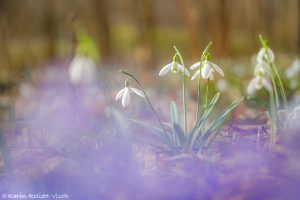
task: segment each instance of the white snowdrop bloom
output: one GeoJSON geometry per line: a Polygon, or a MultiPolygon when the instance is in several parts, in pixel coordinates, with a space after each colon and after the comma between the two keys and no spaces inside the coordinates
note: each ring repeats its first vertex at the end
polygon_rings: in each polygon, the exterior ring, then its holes
{"type": "Polygon", "coordinates": [[[247,91],[249,95],[253,95],[257,89],[258,90],[259,90],[264,87],[266,89],[269,91],[272,91],[272,86],[270,82],[263,76],[255,76],[250,82],[248,86],[248,87],[247,91]]]}
{"type": "Polygon", "coordinates": [[[132,92],[133,92],[138,95],[144,98],[145,96],[143,92],[138,89],[133,87],[129,87],[128,81],[125,82],[125,87],[117,93],[115,100],[117,100],[121,98],[122,96],[122,105],[123,107],[127,107],[129,105],[130,101],[130,96],[132,92]]]}
{"type": "MultiPolygon", "coordinates": [[[[223,71],[220,67],[213,63],[209,61],[205,61],[204,60],[202,69],[197,70],[191,79],[192,80],[193,80],[199,77],[201,72],[201,75],[204,80],[205,79],[210,78],[208,79],[212,80],[214,79],[213,72],[215,71],[220,75],[223,77],[224,77],[224,75],[223,71]]],[[[196,64],[192,65],[193,66],[196,64]]],[[[195,66],[194,69],[196,68],[195,66]]]]}
{"type": "Polygon", "coordinates": [[[190,67],[190,70],[193,70],[200,67],[201,62],[198,62],[194,64],[190,67]]]}
{"type": "Polygon", "coordinates": [[[89,84],[95,81],[96,79],[97,71],[97,67],[96,63],[92,60],[84,56],[76,56],[71,62],[68,69],[68,75],[70,79],[71,83],[76,84],[89,84]]]}
{"type": "Polygon", "coordinates": [[[264,61],[259,61],[261,62],[257,62],[254,70],[254,74],[257,75],[269,75],[269,73],[271,69],[270,65],[268,63],[264,61]]]}
{"type": "Polygon", "coordinates": [[[163,76],[167,74],[170,71],[174,73],[178,73],[180,71],[186,75],[184,76],[190,76],[190,72],[182,65],[177,62],[172,62],[166,65],[160,70],[159,75],[159,76],[163,76]]]}
{"type": "Polygon", "coordinates": [[[256,61],[259,62],[266,60],[269,58],[270,62],[274,62],[275,58],[274,54],[271,48],[268,48],[267,53],[265,48],[261,48],[256,58],[256,61]]]}

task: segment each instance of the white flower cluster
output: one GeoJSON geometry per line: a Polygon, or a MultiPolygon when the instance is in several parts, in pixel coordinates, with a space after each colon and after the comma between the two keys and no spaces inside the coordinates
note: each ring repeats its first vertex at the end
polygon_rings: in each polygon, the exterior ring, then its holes
{"type": "Polygon", "coordinates": [[[275,59],[273,51],[269,48],[268,48],[267,52],[265,48],[261,48],[259,52],[256,59],[256,65],[254,71],[254,77],[249,83],[247,91],[249,95],[253,95],[256,91],[257,90],[259,90],[264,87],[266,90],[271,91],[272,91],[272,86],[268,79],[270,75],[271,67],[268,63],[267,60],[269,60],[269,62],[274,62],[274,58],[275,59]]]}
{"type": "MultiPolygon", "coordinates": [[[[205,60],[203,63],[203,66],[200,70],[200,62],[198,62],[194,64],[189,68],[192,70],[199,68],[198,69],[192,77],[191,80],[197,79],[200,75],[200,73],[203,79],[208,79],[212,80],[214,79],[213,72],[215,71],[223,77],[224,77],[224,74],[222,69],[215,64],[209,61],[205,60]]],[[[183,66],[176,62],[173,62],[166,65],[160,70],[159,75],[159,76],[163,76],[167,74],[170,71],[174,73],[176,73],[179,71],[180,71],[189,77],[190,76],[190,72],[183,66]]]]}
{"type": "MultiPolygon", "coordinates": [[[[201,75],[203,79],[207,79],[214,80],[213,72],[215,71],[224,78],[224,74],[222,69],[215,64],[207,60],[204,60],[202,66],[204,67],[200,68],[202,62],[198,62],[194,64],[189,68],[192,70],[199,68],[198,69],[192,77],[191,80],[197,79],[201,75]]],[[[121,98],[122,96],[122,106],[125,107],[129,105],[130,101],[130,95],[132,92],[142,97],[145,97],[144,93],[136,88],[131,87],[130,88],[128,82],[128,78],[125,83],[125,88],[118,92],[115,99],[117,100],[121,98]]],[[[185,76],[190,77],[190,73],[189,70],[182,65],[175,61],[175,57],[172,62],[166,65],[160,70],[159,75],[159,76],[163,76],[170,72],[176,73],[180,72],[184,74],[185,76]]]]}

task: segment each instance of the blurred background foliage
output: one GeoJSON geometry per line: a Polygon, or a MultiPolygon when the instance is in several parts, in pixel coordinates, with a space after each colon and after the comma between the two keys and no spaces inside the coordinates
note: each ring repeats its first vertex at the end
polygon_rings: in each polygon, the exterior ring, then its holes
{"type": "Polygon", "coordinates": [[[300,2],[296,0],[165,0],[46,0],[39,1],[34,0],[0,0],[0,7],[0,83],[14,82],[25,69],[43,68],[49,61],[64,60],[73,55],[74,51],[79,54],[84,53],[97,60],[104,66],[114,66],[113,63],[132,63],[142,69],[156,69],[158,65],[170,59],[174,52],[172,46],[176,44],[183,53],[184,57],[195,61],[200,58],[201,52],[209,41],[213,41],[212,55],[219,58],[248,57],[257,51],[259,45],[258,40],[258,33],[266,35],[275,51],[295,56],[299,53],[300,47],[300,2]]]}

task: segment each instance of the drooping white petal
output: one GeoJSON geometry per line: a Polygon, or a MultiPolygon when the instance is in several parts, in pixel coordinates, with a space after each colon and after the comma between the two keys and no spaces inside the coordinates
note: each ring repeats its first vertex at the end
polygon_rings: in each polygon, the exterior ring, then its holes
{"type": "Polygon", "coordinates": [[[207,79],[209,76],[211,72],[211,67],[209,63],[207,62],[205,62],[203,68],[201,70],[201,74],[204,79],[207,79]]]}
{"type": "Polygon", "coordinates": [[[270,92],[272,91],[272,86],[270,82],[265,78],[262,78],[262,83],[265,88],[270,92]]]}
{"type": "Polygon", "coordinates": [[[132,91],[138,95],[142,97],[145,97],[144,93],[138,89],[136,88],[130,87],[131,91],[132,91]]]}
{"type": "Polygon", "coordinates": [[[256,77],[254,78],[250,81],[247,89],[247,93],[250,95],[253,95],[254,94],[256,90],[256,86],[259,80],[259,79],[260,78],[256,77]]]}
{"type": "Polygon", "coordinates": [[[190,65],[190,70],[193,70],[199,67],[200,67],[200,62],[198,62],[196,63],[191,66],[190,65]]]}
{"type": "Polygon", "coordinates": [[[260,62],[259,60],[256,64],[254,71],[254,75],[258,75],[269,74],[269,73],[271,69],[270,65],[264,61],[262,59],[260,62]]]}
{"type": "Polygon", "coordinates": [[[163,76],[167,74],[170,70],[172,67],[174,63],[172,63],[174,62],[170,63],[166,65],[160,70],[159,75],[159,76],[163,76]]]}
{"type": "Polygon", "coordinates": [[[223,77],[224,77],[224,73],[222,69],[220,67],[213,63],[211,63],[211,64],[214,69],[215,70],[216,70],[218,74],[219,74],[223,77]]]}
{"type": "Polygon", "coordinates": [[[212,80],[214,80],[214,77],[212,71],[210,71],[209,75],[209,79],[212,80]]]}
{"type": "Polygon", "coordinates": [[[261,48],[258,54],[257,55],[256,61],[258,62],[263,61],[263,60],[265,53],[265,48],[261,48]]]}
{"type": "Polygon", "coordinates": [[[120,90],[117,94],[115,98],[115,100],[118,100],[123,94],[125,89],[121,89],[123,90],[120,90]]]}
{"type": "Polygon", "coordinates": [[[178,65],[179,70],[185,74],[185,76],[189,77],[190,76],[190,72],[183,66],[179,64],[178,65]]]}
{"type": "Polygon", "coordinates": [[[193,80],[199,77],[200,76],[200,72],[202,71],[198,70],[197,70],[192,77],[191,80],[193,80]]]}
{"type": "Polygon", "coordinates": [[[269,58],[270,62],[274,62],[275,57],[273,52],[271,48],[268,48],[267,54],[265,48],[261,48],[257,56],[257,61],[259,62],[265,60],[263,59],[267,59],[267,57],[269,58]]]}
{"type": "Polygon", "coordinates": [[[122,100],[122,104],[124,108],[125,107],[129,105],[130,101],[130,90],[127,86],[126,88],[125,86],[122,100]]]}
{"type": "Polygon", "coordinates": [[[271,48],[268,48],[268,53],[267,53],[269,58],[271,62],[275,62],[274,61],[275,58],[274,53],[271,48]]]}

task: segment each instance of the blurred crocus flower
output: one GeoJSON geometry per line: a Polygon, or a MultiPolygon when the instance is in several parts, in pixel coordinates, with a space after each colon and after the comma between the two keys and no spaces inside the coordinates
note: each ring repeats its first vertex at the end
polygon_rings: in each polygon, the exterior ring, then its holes
{"type": "Polygon", "coordinates": [[[129,80],[126,80],[125,85],[125,87],[117,93],[115,100],[117,100],[121,98],[122,96],[122,105],[123,107],[127,107],[129,105],[130,101],[130,96],[132,92],[133,92],[142,97],[145,97],[144,93],[136,88],[130,87],[128,81],[129,80]]]}
{"type": "Polygon", "coordinates": [[[71,83],[76,84],[89,84],[95,81],[96,79],[97,70],[97,66],[95,62],[87,57],[83,56],[76,56],[71,62],[68,69],[68,73],[71,83]]]}
{"type": "Polygon", "coordinates": [[[270,82],[269,83],[268,79],[261,75],[258,75],[254,77],[250,82],[248,86],[248,87],[247,91],[249,95],[253,95],[257,89],[258,90],[259,90],[264,87],[266,90],[271,91],[272,91],[272,86],[270,82]]]}
{"type": "MultiPolygon", "coordinates": [[[[201,72],[201,75],[204,80],[205,79],[210,78],[208,79],[212,80],[214,79],[213,72],[216,71],[217,73],[223,77],[224,77],[224,75],[223,71],[220,67],[213,63],[209,61],[205,61],[204,60],[202,69],[198,69],[192,77],[191,80],[193,80],[199,77],[201,72]]],[[[192,69],[192,70],[200,66],[200,62],[194,64],[189,68],[192,69]]]]}
{"type": "Polygon", "coordinates": [[[170,71],[174,73],[178,73],[180,71],[186,75],[184,76],[190,76],[190,72],[182,65],[177,62],[174,61],[166,65],[160,70],[159,75],[159,76],[163,76],[167,74],[170,71]]]}
{"type": "Polygon", "coordinates": [[[268,59],[269,59],[270,62],[274,62],[275,58],[274,54],[271,48],[268,48],[267,52],[265,48],[261,48],[256,58],[256,61],[259,62],[264,61],[268,59]]]}

